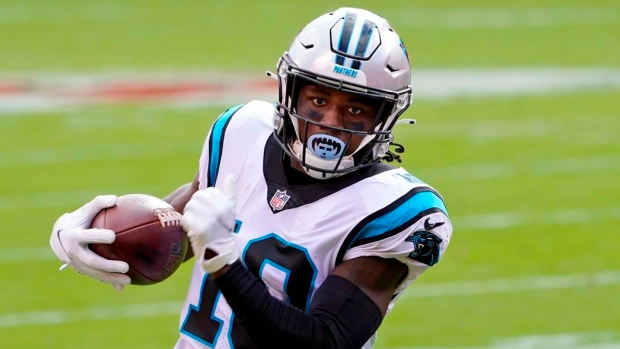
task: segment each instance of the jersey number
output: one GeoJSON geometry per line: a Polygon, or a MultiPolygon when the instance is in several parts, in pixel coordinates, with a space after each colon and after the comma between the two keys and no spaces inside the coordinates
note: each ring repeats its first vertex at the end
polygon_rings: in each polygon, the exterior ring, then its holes
{"type": "MultiPolygon", "coordinates": [[[[264,280],[268,279],[268,276],[263,277],[267,267],[284,274],[280,290],[286,294],[288,303],[304,311],[309,309],[311,296],[317,274],[317,270],[305,248],[287,242],[275,234],[269,235],[250,241],[241,257],[243,262],[252,273],[264,280]]],[[[228,320],[215,317],[215,310],[220,302],[224,301],[223,296],[210,277],[204,276],[200,299],[197,306],[190,306],[184,323],[181,328],[181,332],[210,347],[214,347],[220,336],[225,323],[229,321],[228,340],[232,347],[239,349],[253,346],[244,330],[235,323],[234,312],[228,320]]]]}

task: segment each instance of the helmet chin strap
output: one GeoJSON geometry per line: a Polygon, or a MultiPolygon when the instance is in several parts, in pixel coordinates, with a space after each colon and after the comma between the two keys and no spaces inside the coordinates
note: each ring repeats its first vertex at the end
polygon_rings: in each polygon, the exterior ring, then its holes
{"type": "MultiPolygon", "coordinates": [[[[297,139],[291,144],[289,142],[289,148],[294,155],[299,159],[304,159],[302,152],[305,152],[305,163],[316,168],[324,169],[330,172],[317,171],[300,164],[306,173],[310,176],[317,179],[330,179],[341,175],[344,173],[332,173],[335,169],[338,158],[330,160],[322,159],[311,152],[308,147],[304,148],[303,144],[297,139]]],[[[352,156],[344,156],[338,167],[338,170],[346,169],[354,166],[354,161],[352,156]]]]}

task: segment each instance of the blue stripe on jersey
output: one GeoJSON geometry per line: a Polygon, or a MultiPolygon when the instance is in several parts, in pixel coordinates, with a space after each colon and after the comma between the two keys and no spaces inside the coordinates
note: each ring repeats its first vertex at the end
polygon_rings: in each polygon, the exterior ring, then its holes
{"type": "Polygon", "coordinates": [[[211,136],[209,142],[210,151],[209,158],[209,164],[208,187],[214,186],[219,169],[220,162],[222,154],[222,150],[226,129],[232,117],[243,105],[241,105],[228,109],[223,113],[222,113],[212,126],[211,136]]]}
{"type": "Polygon", "coordinates": [[[440,195],[432,189],[428,187],[416,187],[400,198],[389,205],[380,210],[375,212],[364,219],[355,227],[354,227],[345,240],[338,253],[336,260],[337,265],[342,262],[344,255],[350,248],[390,237],[406,229],[425,216],[437,212],[442,212],[448,215],[445,205],[440,195]]]}
{"type": "Polygon", "coordinates": [[[447,214],[446,208],[442,200],[434,193],[430,191],[418,193],[402,204],[395,209],[382,216],[375,219],[362,228],[352,242],[353,246],[357,241],[375,237],[394,230],[400,228],[404,228],[415,222],[410,222],[412,218],[417,216],[421,213],[432,208],[438,208],[447,214]]]}

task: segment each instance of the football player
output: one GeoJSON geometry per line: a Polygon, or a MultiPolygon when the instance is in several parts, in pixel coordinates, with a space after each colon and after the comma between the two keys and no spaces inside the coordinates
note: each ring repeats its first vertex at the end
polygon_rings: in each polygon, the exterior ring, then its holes
{"type": "MultiPolygon", "coordinates": [[[[314,19],[296,37],[289,49],[279,58],[276,72],[267,74],[279,81],[279,103],[253,101],[226,110],[212,126],[203,147],[196,178],[164,198],[183,214],[182,224],[189,237],[195,259],[192,279],[180,319],[180,336],[175,348],[370,348],[382,320],[404,290],[422,273],[440,260],[451,238],[452,229],[444,202],[438,192],[403,169],[382,163],[399,157],[389,149],[392,144],[402,153],[402,147],[394,143],[391,130],[412,101],[410,62],[404,43],[384,18],[362,9],[342,8],[314,19]]],[[[63,262],[82,273],[120,288],[129,283],[126,262],[106,260],[88,251],[87,242],[112,243],[115,235],[110,230],[87,229],[93,216],[100,210],[115,205],[116,195],[100,196],[76,211],[62,216],[55,224],[51,240],[52,248],[63,262]]]]}

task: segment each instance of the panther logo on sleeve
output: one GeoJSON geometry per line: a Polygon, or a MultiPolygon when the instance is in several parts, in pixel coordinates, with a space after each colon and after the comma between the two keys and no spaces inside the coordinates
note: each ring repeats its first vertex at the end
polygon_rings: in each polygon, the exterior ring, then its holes
{"type": "Polygon", "coordinates": [[[440,253],[440,244],[443,240],[432,233],[425,231],[418,231],[409,236],[405,241],[414,243],[414,251],[409,254],[409,257],[415,260],[430,266],[432,266],[439,261],[440,253]]]}

